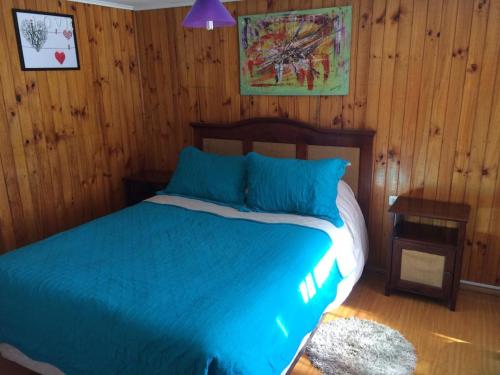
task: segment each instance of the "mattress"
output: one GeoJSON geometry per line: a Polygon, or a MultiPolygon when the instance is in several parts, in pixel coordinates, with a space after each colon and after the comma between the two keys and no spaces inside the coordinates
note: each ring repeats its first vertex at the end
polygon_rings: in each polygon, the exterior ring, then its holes
{"type": "MultiPolygon", "coordinates": [[[[279,225],[297,226],[293,233],[300,232],[304,228],[312,228],[328,236],[335,250],[328,253],[333,254],[328,261],[330,268],[338,268],[335,292],[331,293],[328,309],[334,308],[343,302],[361,274],[367,254],[367,244],[366,231],[361,213],[352,193],[348,187],[339,185],[339,196],[337,201],[345,226],[338,229],[324,220],[294,215],[284,215],[244,212],[212,203],[182,197],[162,196],[154,197],[144,204],[150,207],[164,206],[210,215],[230,220],[279,225]]],[[[295,351],[297,353],[304,341],[297,337],[288,340],[287,328],[277,317],[272,328],[265,329],[266,332],[276,330],[274,339],[269,338],[268,342],[277,342],[281,340],[289,346],[285,351],[278,350],[269,362],[281,357],[269,367],[246,369],[244,364],[240,365],[237,360],[226,363],[215,354],[209,364],[201,363],[201,373],[209,367],[213,370],[204,373],[229,373],[233,372],[250,373],[279,373],[287,369],[295,351]],[[218,366],[221,370],[217,371],[218,366]]],[[[4,357],[42,374],[58,374],[63,373],[57,367],[28,357],[11,342],[0,344],[0,352],[4,357]]],[[[323,303],[319,311],[320,305],[309,317],[309,330],[302,326],[301,337],[307,337],[308,333],[314,326],[327,304],[323,303]]],[[[155,360],[162,361],[161,353],[148,353],[148,349],[154,352],[155,348],[145,346],[141,348],[141,356],[150,357],[151,370],[156,368],[155,360]]],[[[231,324],[225,324],[214,327],[220,332],[213,333],[213,338],[227,337],[227,332],[224,336],[220,331],[226,330],[231,331],[231,324]]],[[[123,288],[133,288],[134,284],[124,274],[123,288]]],[[[100,241],[113,241],[112,236],[101,235],[100,241]]],[[[246,301],[245,310],[252,311],[251,299],[246,301]]],[[[250,324],[239,319],[232,327],[250,324]]],[[[324,243],[325,237],[316,233],[318,243],[324,243]]],[[[268,355],[270,350],[258,354],[262,357],[268,355]]],[[[193,317],[187,316],[181,316],[177,318],[186,320],[193,317]]],[[[122,371],[132,373],[136,372],[131,366],[130,371],[122,371]]],[[[194,316],[195,311],[191,310],[190,315],[194,316]]],[[[313,232],[304,231],[309,236],[313,232]]],[[[78,358],[83,361],[92,359],[78,358]]],[[[140,217],[136,217],[136,221],[140,222],[140,217]]],[[[280,265],[273,265],[278,270],[280,265]]],[[[220,347],[228,344],[223,342],[220,347]]],[[[58,332],[52,332],[56,337],[58,332]]],[[[131,215],[138,214],[132,211],[131,215]]],[[[193,360],[187,357],[188,362],[193,360]]],[[[206,357],[200,357],[203,361],[206,357]]],[[[70,373],[71,369],[65,371],[70,373]]],[[[251,313],[248,319],[252,318],[251,313]]]]}

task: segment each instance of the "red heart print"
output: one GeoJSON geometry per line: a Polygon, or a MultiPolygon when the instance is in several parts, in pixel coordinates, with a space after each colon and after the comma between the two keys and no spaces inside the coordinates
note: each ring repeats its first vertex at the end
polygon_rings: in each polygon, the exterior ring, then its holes
{"type": "Polygon", "coordinates": [[[65,60],[66,57],[64,52],[55,52],[55,57],[57,61],[61,64],[63,64],[65,60]]]}
{"type": "Polygon", "coordinates": [[[63,32],[64,38],[65,36],[68,40],[72,38],[72,34],[73,35],[71,31],[65,30],[63,32]]]}

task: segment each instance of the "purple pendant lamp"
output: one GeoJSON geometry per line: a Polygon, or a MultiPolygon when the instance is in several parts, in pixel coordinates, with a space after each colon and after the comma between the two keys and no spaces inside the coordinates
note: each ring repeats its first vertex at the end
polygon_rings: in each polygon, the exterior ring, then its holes
{"type": "Polygon", "coordinates": [[[219,0],[197,0],[183,21],[183,27],[200,28],[205,28],[208,30],[212,30],[216,27],[234,26],[236,22],[227,9],[222,4],[219,0]]]}

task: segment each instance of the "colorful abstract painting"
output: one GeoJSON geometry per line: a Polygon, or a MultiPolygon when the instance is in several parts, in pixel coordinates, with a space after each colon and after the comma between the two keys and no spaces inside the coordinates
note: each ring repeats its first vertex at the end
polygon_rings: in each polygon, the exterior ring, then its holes
{"type": "Polygon", "coordinates": [[[347,95],[349,90],[351,27],[352,8],[348,6],[301,11],[243,16],[239,16],[240,62],[240,82],[242,95],[347,95]]]}

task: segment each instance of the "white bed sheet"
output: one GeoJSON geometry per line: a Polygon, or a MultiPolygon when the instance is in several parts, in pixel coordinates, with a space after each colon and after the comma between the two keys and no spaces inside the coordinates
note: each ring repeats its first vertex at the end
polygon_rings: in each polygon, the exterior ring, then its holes
{"type": "MultiPolygon", "coordinates": [[[[359,279],[362,273],[368,254],[368,241],[367,232],[362,212],[350,187],[345,182],[340,181],[338,187],[337,205],[341,216],[345,224],[342,228],[337,228],[327,221],[312,217],[287,214],[277,214],[250,212],[242,212],[232,208],[194,199],[174,196],[159,195],[147,200],[152,203],[173,205],[195,210],[214,213],[225,217],[240,218],[270,223],[291,223],[320,229],[326,232],[333,240],[337,263],[342,274],[345,278],[339,283],[336,297],[324,312],[328,312],[336,308],[344,302],[359,279]]],[[[34,361],[13,346],[5,343],[0,343],[0,355],[9,360],[19,364],[24,367],[43,375],[64,375],[61,371],[54,366],[46,363],[34,361]]],[[[310,332],[303,339],[294,358],[281,373],[285,374],[309,338],[310,332]]]]}

